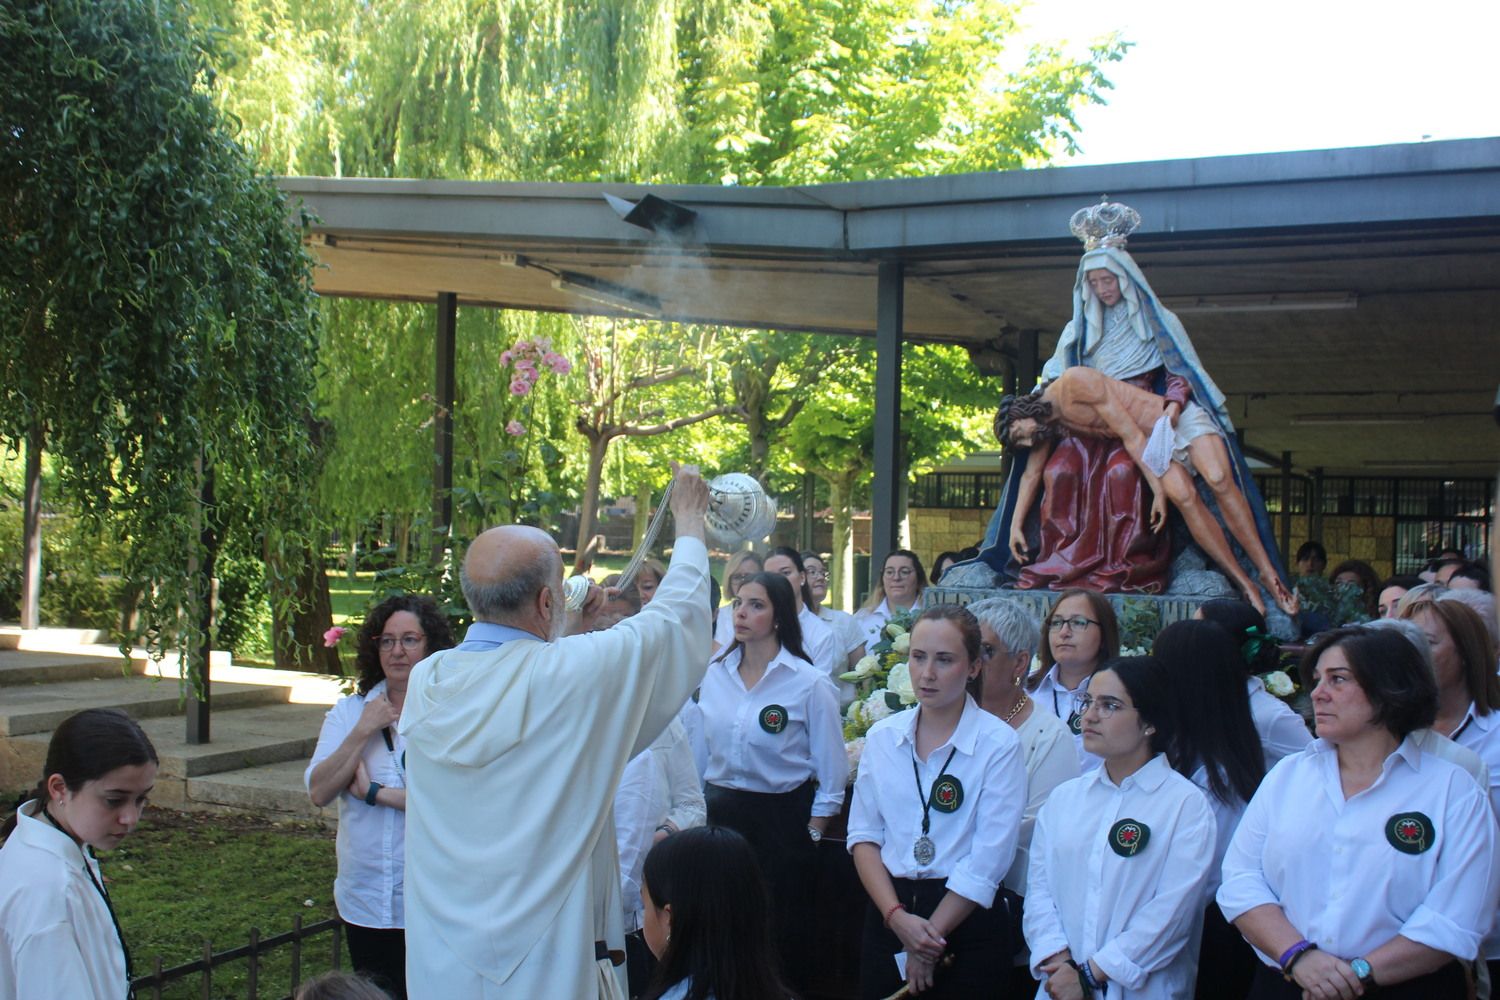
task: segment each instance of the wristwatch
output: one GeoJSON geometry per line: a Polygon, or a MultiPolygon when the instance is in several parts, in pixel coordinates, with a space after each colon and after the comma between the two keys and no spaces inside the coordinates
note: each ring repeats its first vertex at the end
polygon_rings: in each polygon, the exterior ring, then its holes
{"type": "Polygon", "coordinates": [[[1372,967],[1364,957],[1356,957],[1350,961],[1351,968],[1358,978],[1361,984],[1367,991],[1376,988],[1377,985],[1374,980],[1372,967]]]}
{"type": "Polygon", "coordinates": [[[373,806],[377,804],[376,799],[378,793],[384,786],[377,782],[371,781],[364,800],[367,805],[373,806]]]}
{"type": "Polygon", "coordinates": [[[822,833],[815,827],[809,825],[807,829],[811,841],[816,844],[820,842],[822,838],[822,833]]]}

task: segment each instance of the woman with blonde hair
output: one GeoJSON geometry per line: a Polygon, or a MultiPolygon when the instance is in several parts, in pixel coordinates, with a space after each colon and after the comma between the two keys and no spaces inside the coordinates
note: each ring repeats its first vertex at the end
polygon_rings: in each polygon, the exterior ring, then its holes
{"type": "Polygon", "coordinates": [[[730,556],[725,565],[722,580],[723,603],[717,614],[714,631],[714,652],[734,642],[733,625],[734,599],[740,585],[748,581],[757,573],[763,571],[763,559],[754,550],[746,548],[730,556]]]}

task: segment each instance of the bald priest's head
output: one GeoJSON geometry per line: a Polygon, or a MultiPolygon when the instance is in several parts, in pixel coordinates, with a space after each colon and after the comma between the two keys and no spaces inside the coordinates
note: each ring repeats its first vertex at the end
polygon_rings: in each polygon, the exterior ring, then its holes
{"type": "Polygon", "coordinates": [[[546,641],[552,641],[562,636],[566,616],[563,595],[563,563],[558,545],[548,534],[538,528],[518,525],[507,525],[489,529],[477,537],[467,551],[461,572],[461,587],[471,612],[477,621],[508,625],[530,633],[546,641]]]}

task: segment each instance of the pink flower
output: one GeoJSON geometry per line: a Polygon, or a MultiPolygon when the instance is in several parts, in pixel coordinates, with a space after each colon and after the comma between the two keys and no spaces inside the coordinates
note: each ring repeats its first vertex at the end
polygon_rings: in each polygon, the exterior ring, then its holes
{"type": "Polygon", "coordinates": [[[534,350],[534,344],[529,340],[522,340],[513,345],[512,352],[517,355],[522,355],[530,353],[534,350]]]}
{"type": "Polygon", "coordinates": [[[499,358],[499,363],[502,368],[509,365],[512,358],[512,353],[508,349],[507,351],[503,351],[499,358]]]}
{"type": "Polygon", "coordinates": [[[513,396],[524,396],[530,391],[531,385],[526,379],[519,377],[512,380],[509,387],[513,396]]]}
{"type": "Polygon", "coordinates": [[[571,371],[572,365],[568,359],[554,352],[547,352],[542,359],[542,363],[558,375],[564,375],[571,371]]]}
{"type": "Polygon", "coordinates": [[[336,647],[348,629],[341,626],[334,626],[326,631],[323,636],[325,647],[330,648],[336,647]]]}
{"type": "Polygon", "coordinates": [[[527,359],[517,360],[515,366],[518,373],[529,382],[535,383],[538,377],[538,373],[533,362],[527,359]]]}
{"type": "Polygon", "coordinates": [[[517,421],[512,420],[508,422],[505,428],[506,433],[515,436],[525,435],[527,429],[517,421]]]}

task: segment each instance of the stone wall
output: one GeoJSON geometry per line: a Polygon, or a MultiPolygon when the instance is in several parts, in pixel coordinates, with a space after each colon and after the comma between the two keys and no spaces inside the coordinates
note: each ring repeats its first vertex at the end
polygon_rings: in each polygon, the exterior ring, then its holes
{"type": "MultiPolygon", "coordinates": [[[[1328,553],[1328,571],[1349,558],[1368,562],[1382,579],[1394,573],[1395,519],[1386,517],[1323,515],[1321,541],[1328,553]]],[[[1309,537],[1309,518],[1305,515],[1293,515],[1291,519],[1290,550],[1284,554],[1290,572],[1295,572],[1294,562],[1296,551],[1309,537]]],[[[1272,515],[1273,532],[1279,533],[1280,525],[1279,516],[1272,515]]]]}
{"type": "Polygon", "coordinates": [[[912,549],[917,553],[926,568],[930,570],[935,556],[944,551],[958,551],[968,546],[977,546],[983,538],[993,512],[988,510],[932,508],[909,508],[908,513],[912,549]]]}

